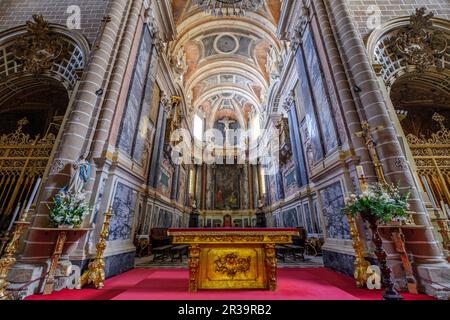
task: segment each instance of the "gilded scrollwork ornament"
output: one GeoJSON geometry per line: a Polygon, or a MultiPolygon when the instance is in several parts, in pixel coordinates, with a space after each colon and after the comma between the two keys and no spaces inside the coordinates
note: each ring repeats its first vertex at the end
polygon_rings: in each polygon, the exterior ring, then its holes
{"type": "Polygon", "coordinates": [[[220,256],[214,262],[216,267],[215,271],[226,275],[231,278],[235,278],[238,274],[243,273],[244,274],[250,270],[250,266],[252,261],[252,257],[241,257],[236,253],[231,253],[224,256],[220,256]]]}
{"type": "Polygon", "coordinates": [[[438,70],[442,71],[444,67],[443,61],[440,61],[446,52],[448,47],[447,39],[444,32],[440,30],[432,30],[433,24],[432,19],[434,16],[433,12],[426,14],[426,8],[416,9],[416,13],[410,17],[410,24],[407,30],[397,35],[393,40],[398,54],[404,58],[408,64],[416,67],[416,75],[420,75],[434,67],[438,70]]]}
{"type": "Polygon", "coordinates": [[[441,145],[450,144],[450,132],[445,125],[446,118],[439,113],[435,113],[432,118],[432,120],[438,123],[440,127],[440,130],[432,134],[430,138],[423,137],[418,137],[412,134],[407,135],[407,140],[410,145],[441,145]]]}
{"type": "Polygon", "coordinates": [[[13,53],[17,60],[21,62],[25,71],[37,75],[42,74],[51,69],[55,61],[62,59],[67,58],[69,54],[69,44],[65,41],[63,37],[56,35],[51,32],[49,23],[44,19],[42,15],[33,15],[33,21],[27,21],[27,33],[18,38],[15,42],[13,53]]]}
{"type": "Polygon", "coordinates": [[[200,264],[200,249],[198,245],[191,245],[189,249],[189,259],[188,263],[189,267],[189,291],[192,292],[196,292],[198,289],[198,275],[200,264]]]}

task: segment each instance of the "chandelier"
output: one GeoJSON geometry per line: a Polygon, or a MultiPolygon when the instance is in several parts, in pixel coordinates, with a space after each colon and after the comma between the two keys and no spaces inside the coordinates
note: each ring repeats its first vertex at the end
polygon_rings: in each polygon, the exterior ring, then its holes
{"type": "Polygon", "coordinates": [[[230,15],[239,16],[243,16],[249,11],[256,11],[262,7],[264,0],[193,0],[193,2],[206,12],[214,16],[232,16],[230,15]]]}

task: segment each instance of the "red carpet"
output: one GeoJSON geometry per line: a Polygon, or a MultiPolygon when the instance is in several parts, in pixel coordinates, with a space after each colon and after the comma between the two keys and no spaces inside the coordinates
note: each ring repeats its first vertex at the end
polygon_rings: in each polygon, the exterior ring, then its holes
{"type": "MultiPolygon", "coordinates": [[[[184,269],[135,269],[106,281],[104,290],[87,289],[79,290],[65,290],[46,296],[38,295],[27,298],[27,300],[381,300],[381,292],[355,288],[354,279],[324,268],[296,269],[286,269],[279,269],[279,287],[276,292],[260,291],[203,291],[196,293],[187,293],[188,283],[188,271],[184,269]]],[[[413,295],[404,293],[405,300],[430,300],[434,298],[424,295],[413,295]]]]}

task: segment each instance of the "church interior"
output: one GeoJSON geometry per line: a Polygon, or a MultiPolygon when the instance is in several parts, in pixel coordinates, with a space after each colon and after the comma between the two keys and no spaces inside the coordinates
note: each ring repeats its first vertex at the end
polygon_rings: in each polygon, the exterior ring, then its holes
{"type": "Polygon", "coordinates": [[[450,294],[450,8],[448,0],[386,0],[363,1],[349,0],[73,0],[8,0],[0,2],[0,131],[0,300],[253,300],[449,300],[450,294]]]}

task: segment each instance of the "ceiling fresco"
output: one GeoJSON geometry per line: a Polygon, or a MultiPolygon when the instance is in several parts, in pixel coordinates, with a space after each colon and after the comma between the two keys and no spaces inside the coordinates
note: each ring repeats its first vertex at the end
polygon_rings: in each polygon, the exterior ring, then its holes
{"type": "Polygon", "coordinates": [[[241,126],[247,127],[249,120],[249,115],[259,114],[266,100],[270,85],[270,70],[267,58],[274,52],[279,52],[280,46],[275,34],[280,12],[280,1],[266,1],[264,6],[257,12],[241,17],[232,16],[214,17],[201,10],[190,1],[180,1],[174,0],[172,4],[177,30],[177,39],[170,46],[172,62],[178,76],[179,84],[184,90],[191,113],[196,113],[204,116],[209,126],[213,126],[215,122],[224,117],[230,118],[240,122],[241,126]],[[221,23],[216,23],[219,18],[221,23]]]}

